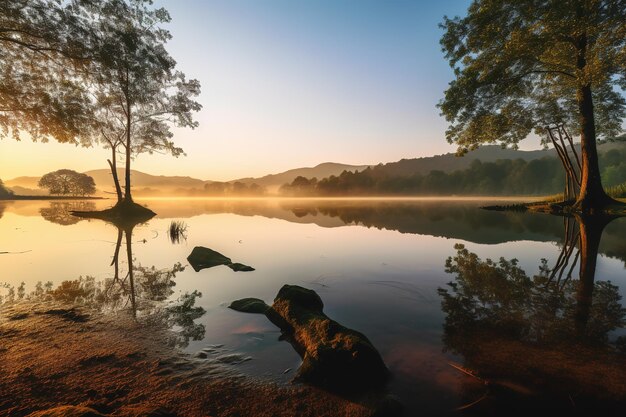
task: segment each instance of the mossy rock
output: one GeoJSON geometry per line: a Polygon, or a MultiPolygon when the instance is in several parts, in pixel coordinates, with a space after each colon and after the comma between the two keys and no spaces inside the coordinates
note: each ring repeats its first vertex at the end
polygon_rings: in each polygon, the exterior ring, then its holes
{"type": "Polygon", "coordinates": [[[264,313],[270,321],[280,328],[283,334],[282,339],[289,341],[301,357],[303,362],[296,375],[297,379],[339,392],[351,393],[383,387],[388,379],[389,372],[379,353],[364,334],[341,325],[324,314],[322,300],[316,292],[296,285],[285,285],[280,290],[271,307],[267,306],[262,300],[251,298],[234,301],[229,307],[238,311],[253,313],[264,313]]]}

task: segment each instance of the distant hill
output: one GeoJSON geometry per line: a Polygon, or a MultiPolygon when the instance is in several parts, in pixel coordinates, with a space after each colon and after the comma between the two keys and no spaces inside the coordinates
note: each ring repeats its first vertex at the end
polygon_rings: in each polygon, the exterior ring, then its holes
{"type": "MultiPolygon", "coordinates": [[[[419,174],[424,175],[429,173],[433,170],[437,170],[449,173],[458,170],[467,169],[476,158],[482,162],[494,162],[498,160],[513,159],[521,159],[527,162],[545,157],[556,157],[556,151],[552,148],[545,150],[541,150],[523,151],[504,148],[497,145],[486,145],[468,153],[464,157],[459,157],[452,153],[427,157],[408,159],[403,159],[399,161],[383,164],[386,175],[395,176],[407,176],[415,174],[419,174]]],[[[607,152],[612,149],[622,149],[626,148],[626,141],[617,141],[598,144],[598,152],[601,153],[607,152]]],[[[581,148],[577,146],[578,152],[581,148]]]]}
{"type": "Polygon", "coordinates": [[[10,188],[19,187],[30,189],[36,189],[38,188],[37,184],[40,178],[40,177],[23,176],[8,180],[4,180],[5,185],[10,188]]]}
{"type": "MultiPolygon", "coordinates": [[[[187,176],[158,176],[152,175],[131,169],[131,180],[135,188],[148,188],[164,190],[179,189],[189,189],[193,188],[200,189],[204,187],[205,181],[187,176]]],[[[84,172],[93,178],[98,188],[108,187],[113,188],[114,186],[111,171],[108,169],[98,169],[84,172]]],[[[123,186],[124,176],[124,169],[118,169],[118,175],[123,186]]]]}
{"type": "Polygon", "coordinates": [[[296,177],[301,176],[308,178],[316,177],[319,179],[333,175],[340,175],[344,170],[353,171],[360,171],[365,169],[370,165],[351,165],[336,163],[326,162],[313,167],[309,167],[293,169],[281,173],[268,175],[258,178],[246,178],[230,181],[234,182],[238,181],[243,183],[250,184],[254,183],[266,187],[270,192],[274,191],[283,184],[292,182],[296,177]]]}

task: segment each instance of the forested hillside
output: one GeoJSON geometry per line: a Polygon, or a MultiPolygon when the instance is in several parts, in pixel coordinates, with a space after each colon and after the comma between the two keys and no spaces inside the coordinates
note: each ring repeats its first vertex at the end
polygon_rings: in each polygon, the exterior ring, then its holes
{"type": "MultiPolygon", "coordinates": [[[[562,192],[565,179],[562,165],[557,158],[547,156],[542,158],[529,160],[519,159],[503,159],[492,162],[486,162],[475,159],[470,162],[468,168],[447,172],[442,169],[434,169],[426,173],[398,174],[397,164],[378,165],[360,172],[344,171],[340,176],[332,176],[322,179],[298,177],[291,183],[280,188],[283,195],[324,195],[328,196],[349,195],[546,195],[562,192]]],[[[611,146],[610,150],[600,153],[600,163],[604,185],[608,187],[615,186],[626,182],[626,146],[611,146]]]]}

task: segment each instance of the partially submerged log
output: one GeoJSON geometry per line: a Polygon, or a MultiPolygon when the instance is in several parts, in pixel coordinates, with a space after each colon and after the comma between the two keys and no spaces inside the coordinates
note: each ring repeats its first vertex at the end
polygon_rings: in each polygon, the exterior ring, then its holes
{"type": "Polygon", "coordinates": [[[251,313],[264,313],[270,321],[280,328],[285,339],[289,341],[302,358],[302,364],[297,372],[296,379],[341,392],[354,392],[383,387],[388,380],[389,372],[379,353],[366,336],[359,332],[345,327],[325,315],[323,311],[323,303],[318,294],[313,291],[294,285],[284,285],[278,293],[271,308],[260,299],[248,298],[235,301],[229,306],[234,310],[251,313]]]}

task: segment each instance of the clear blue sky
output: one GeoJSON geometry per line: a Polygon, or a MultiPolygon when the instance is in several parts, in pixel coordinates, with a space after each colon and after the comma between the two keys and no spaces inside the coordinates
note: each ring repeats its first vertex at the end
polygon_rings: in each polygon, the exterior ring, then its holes
{"type": "MultiPolygon", "coordinates": [[[[135,163],[135,169],[157,174],[174,174],[221,180],[260,175],[330,161],[358,164],[371,164],[453,151],[454,147],[446,143],[444,136],[446,125],[436,106],[453,74],[441,52],[439,42],[442,32],[438,25],[445,16],[463,15],[470,2],[466,0],[414,1],[328,0],[159,0],[155,4],[167,8],[172,16],[169,50],[188,77],[199,79],[203,87],[200,101],[205,108],[196,116],[201,126],[195,130],[176,131],[175,141],[188,153],[188,157],[140,156],[135,163]]],[[[61,157],[66,167],[81,170],[106,167],[106,150],[83,150],[66,145],[14,143],[5,140],[0,143],[0,164],[3,178],[41,174],[61,167],[55,157],[61,157]],[[19,162],[30,158],[37,168],[28,168],[19,162]]],[[[537,147],[537,139],[525,147],[537,147]]]]}

